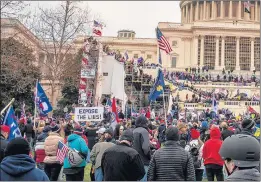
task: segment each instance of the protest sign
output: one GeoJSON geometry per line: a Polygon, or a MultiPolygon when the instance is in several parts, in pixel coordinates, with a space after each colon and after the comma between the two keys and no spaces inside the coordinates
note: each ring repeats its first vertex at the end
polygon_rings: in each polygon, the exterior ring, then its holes
{"type": "Polygon", "coordinates": [[[84,121],[102,121],[103,119],[104,108],[102,107],[76,107],[75,110],[75,115],[74,117],[75,121],[79,121],[77,122],[84,121]]]}

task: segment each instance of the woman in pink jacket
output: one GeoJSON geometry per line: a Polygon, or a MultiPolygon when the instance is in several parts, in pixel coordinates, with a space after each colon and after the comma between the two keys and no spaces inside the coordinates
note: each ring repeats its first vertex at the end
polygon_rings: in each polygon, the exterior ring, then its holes
{"type": "Polygon", "coordinates": [[[62,167],[62,164],[58,161],[56,155],[57,157],[58,143],[59,141],[64,142],[64,139],[60,136],[59,131],[60,133],[60,126],[53,122],[50,126],[51,130],[51,131],[46,139],[44,144],[44,148],[46,156],[44,160],[44,164],[45,164],[44,170],[48,177],[49,177],[50,181],[57,181],[59,176],[60,171],[62,167]]]}

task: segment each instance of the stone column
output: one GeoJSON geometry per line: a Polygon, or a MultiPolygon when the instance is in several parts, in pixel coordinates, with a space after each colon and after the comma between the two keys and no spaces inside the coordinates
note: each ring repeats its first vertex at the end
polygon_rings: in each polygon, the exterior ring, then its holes
{"type": "Polygon", "coordinates": [[[258,21],[258,9],[259,11],[258,7],[258,3],[259,2],[255,1],[255,21],[258,21]]]}
{"type": "Polygon", "coordinates": [[[224,4],[222,0],[221,3],[221,11],[220,9],[221,16],[220,16],[223,20],[224,16],[224,4]]]}
{"type": "Polygon", "coordinates": [[[198,41],[199,35],[194,35],[194,60],[195,58],[194,64],[197,65],[198,65],[198,41]]]}
{"type": "Polygon", "coordinates": [[[186,4],[186,23],[188,23],[189,16],[188,9],[188,4],[186,4]]]}
{"type": "Polygon", "coordinates": [[[236,68],[234,69],[239,70],[240,70],[240,66],[239,61],[240,61],[239,58],[239,51],[240,41],[240,37],[236,37],[236,68]]]}
{"type": "Polygon", "coordinates": [[[221,68],[220,66],[221,69],[225,68],[225,36],[220,37],[222,38],[221,47],[221,68]]]}
{"type": "MultiPolygon", "coordinates": [[[[252,20],[256,20],[254,19],[255,13],[255,7],[253,6],[251,7],[250,8],[250,12],[251,18],[249,17],[251,21],[252,20]]],[[[249,14],[247,15],[249,16],[249,14]]]]}
{"type": "Polygon", "coordinates": [[[196,3],[195,16],[196,14],[195,19],[196,20],[200,19],[199,18],[199,1],[197,1],[196,3]]]}
{"type": "Polygon", "coordinates": [[[216,48],[215,63],[215,70],[218,70],[219,68],[219,40],[220,36],[216,36],[216,48]]]}
{"type": "Polygon", "coordinates": [[[242,4],[241,6],[241,1],[238,1],[238,11],[237,16],[238,14],[238,19],[241,19],[241,8],[242,4]]]}
{"type": "Polygon", "coordinates": [[[190,7],[190,22],[193,22],[193,2],[191,2],[190,7]]]}
{"type": "Polygon", "coordinates": [[[211,17],[212,21],[215,17],[215,2],[213,0],[211,6],[212,6],[211,10],[212,8],[211,17]]]}
{"type": "Polygon", "coordinates": [[[254,44],[255,38],[253,37],[250,38],[251,44],[251,58],[250,71],[253,71],[255,69],[254,60],[254,44]]]}
{"type": "Polygon", "coordinates": [[[204,0],[203,9],[203,20],[207,19],[206,18],[206,1],[204,0]]]}
{"type": "Polygon", "coordinates": [[[200,67],[202,67],[204,63],[204,37],[205,36],[201,35],[201,44],[200,57],[200,67]]]}
{"type": "Polygon", "coordinates": [[[233,18],[232,17],[232,1],[229,1],[229,19],[233,18]]]}

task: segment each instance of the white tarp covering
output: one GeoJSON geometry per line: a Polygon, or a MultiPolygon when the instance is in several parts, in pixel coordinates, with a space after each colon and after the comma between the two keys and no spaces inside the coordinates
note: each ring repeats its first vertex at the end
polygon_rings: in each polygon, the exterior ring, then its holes
{"type": "Polygon", "coordinates": [[[126,100],[125,96],[126,96],[124,88],[124,86],[125,72],[123,63],[121,63],[114,59],[114,56],[110,56],[106,55],[107,56],[103,56],[102,65],[103,78],[102,89],[102,94],[111,94],[113,98],[114,97],[123,101],[126,100]]]}

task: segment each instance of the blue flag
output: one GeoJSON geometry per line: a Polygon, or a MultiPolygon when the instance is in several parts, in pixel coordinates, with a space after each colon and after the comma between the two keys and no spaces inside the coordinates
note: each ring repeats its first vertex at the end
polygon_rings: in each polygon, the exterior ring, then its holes
{"type": "Polygon", "coordinates": [[[45,116],[50,112],[51,112],[53,108],[52,107],[42,87],[40,83],[38,81],[37,86],[36,103],[40,116],[45,116]]]}
{"type": "Polygon", "coordinates": [[[4,125],[6,125],[10,127],[10,131],[8,139],[9,141],[17,137],[22,137],[18,125],[16,118],[15,113],[12,106],[10,106],[5,116],[4,121],[4,125]]]}
{"type": "Polygon", "coordinates": [[[155,83],[153,87],[149,96],[149,102],[151,101],[155,101],[159,95],[160,96],[163,93],[165,85],[164,81],[164,77],[161,69],[158,70],[158,75],[155,83]]]}

